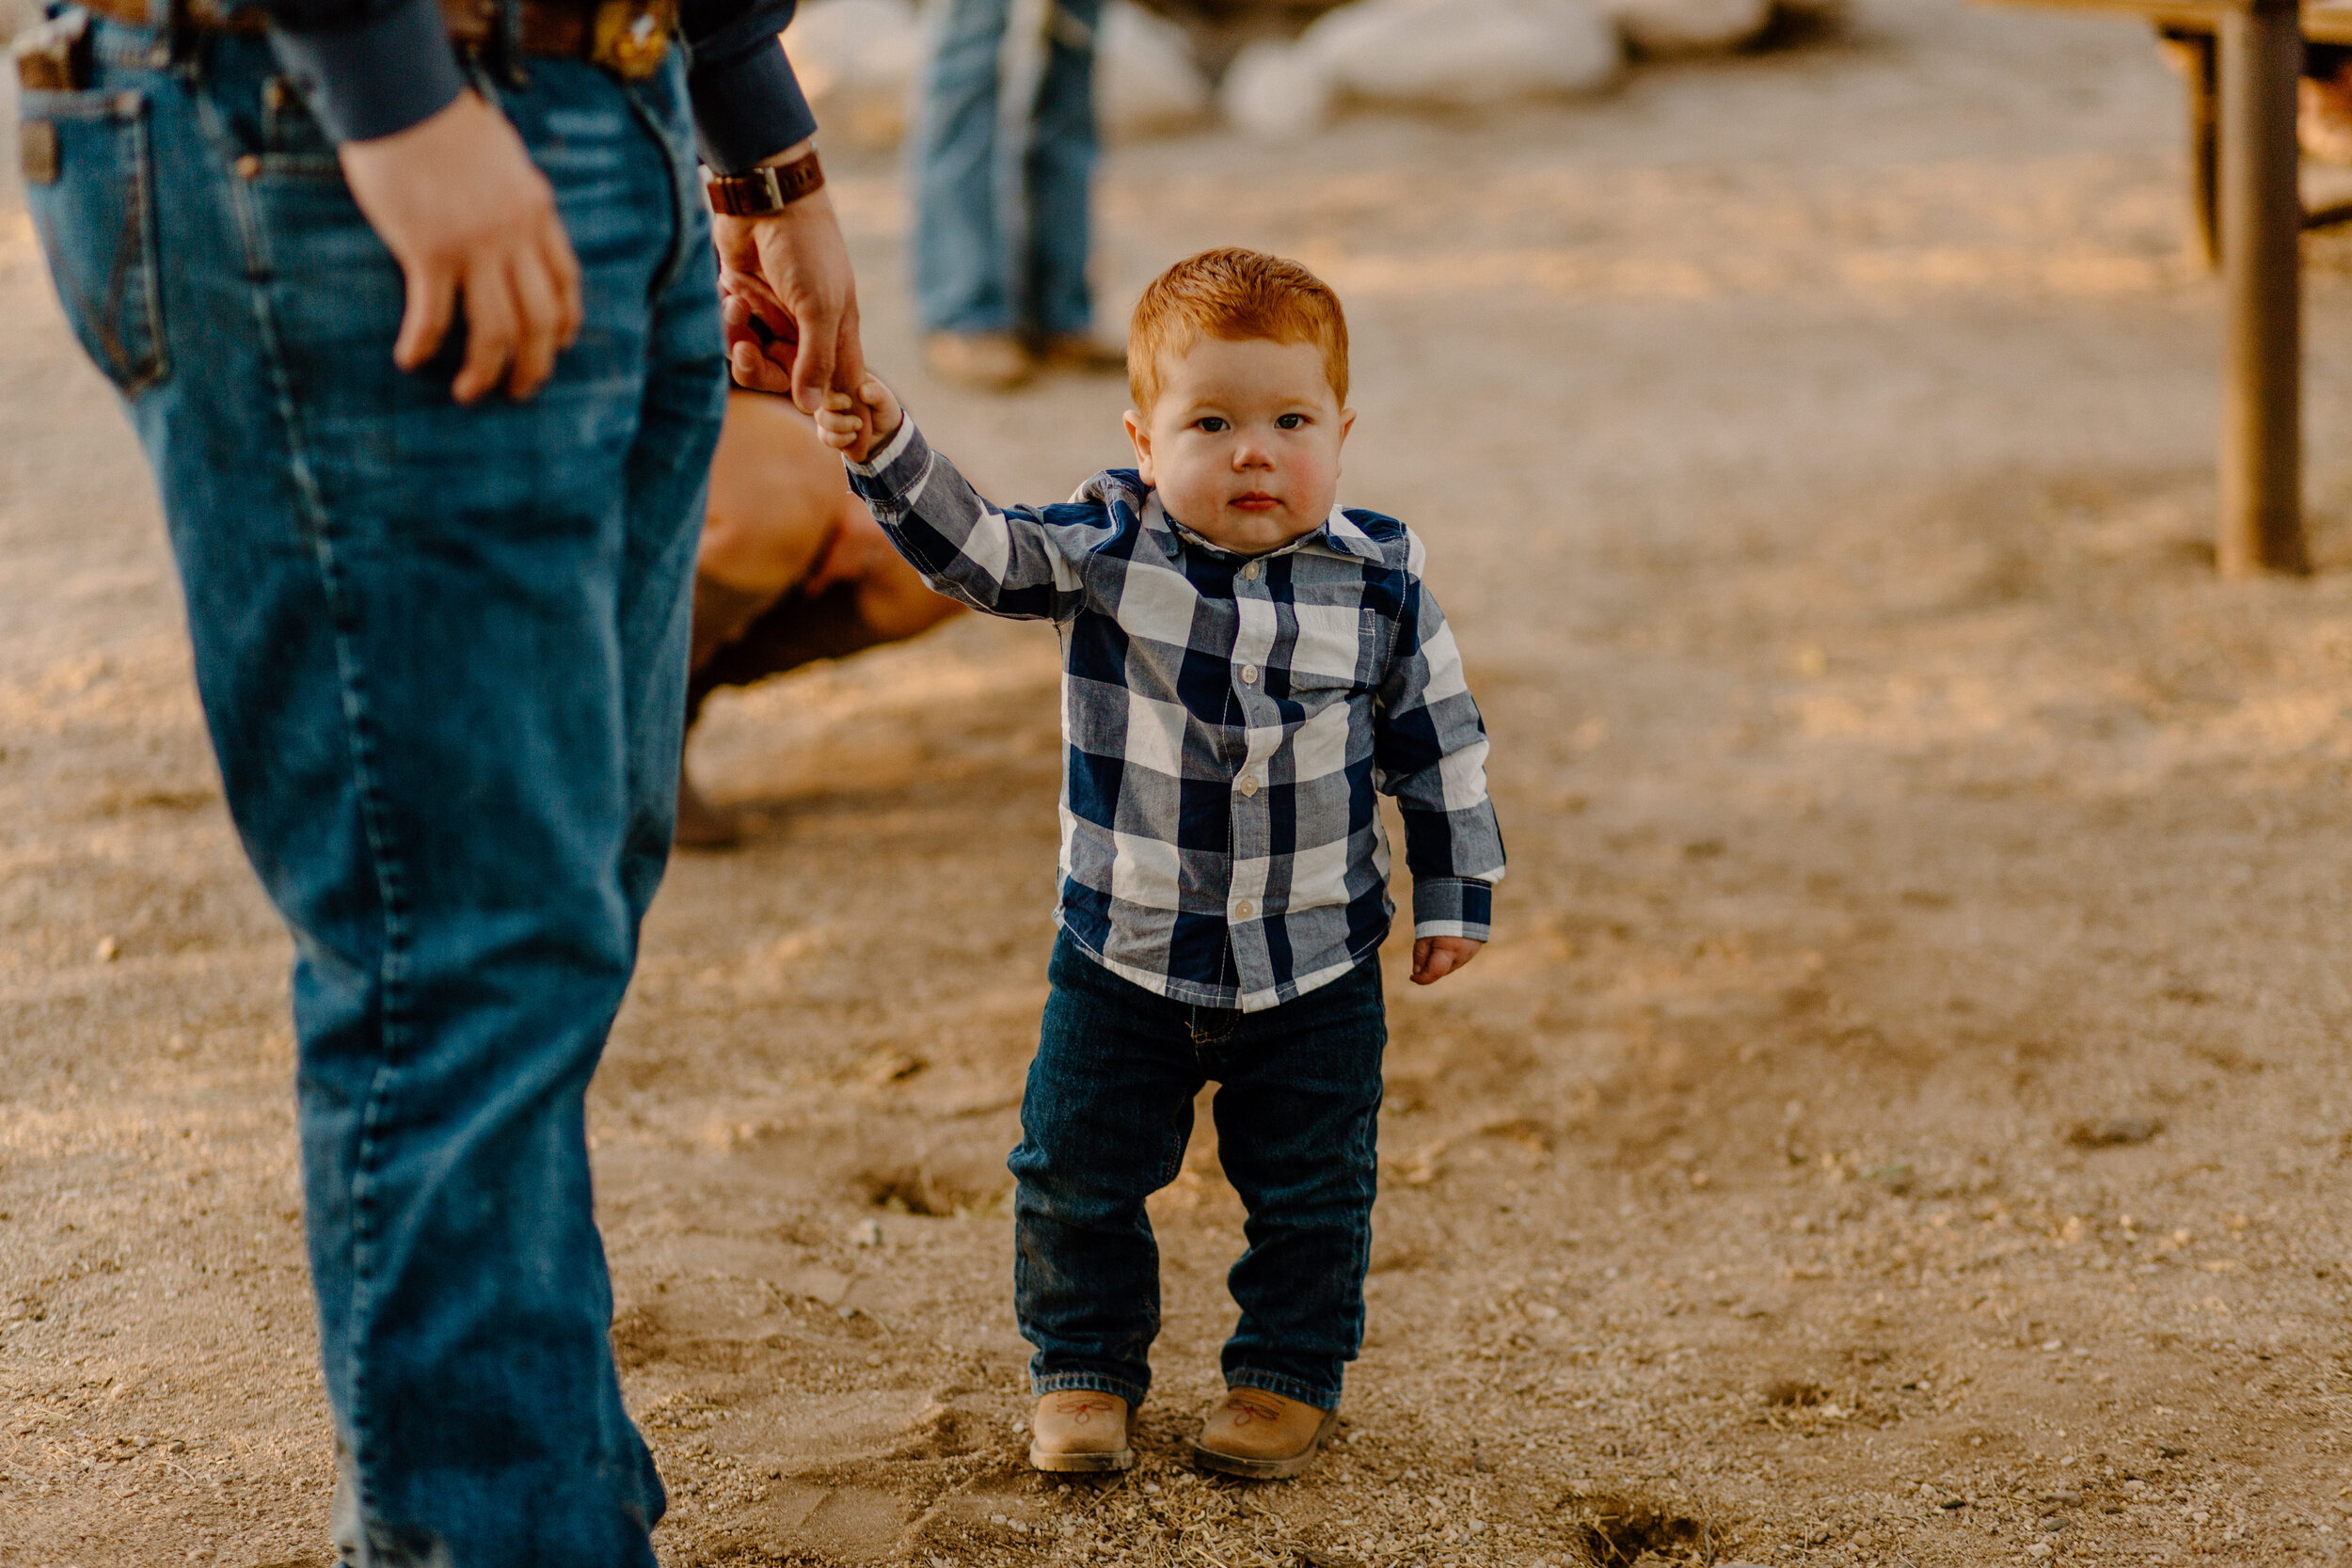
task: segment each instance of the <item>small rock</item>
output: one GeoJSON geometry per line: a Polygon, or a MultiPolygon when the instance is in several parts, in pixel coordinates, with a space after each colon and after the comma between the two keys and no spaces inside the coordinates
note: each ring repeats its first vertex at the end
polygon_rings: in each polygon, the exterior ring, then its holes
{"type": "Polygon", "coordinates": [[[883,1239],[880,1221],[869,1218],[853,1227],[851,1236],[852,1243],[860,1247],[871,1247],[880,1245],[883,1239]]]}
{"type": "Polygon", "coordinates": [[[1612,83],[1622,70],[1622,50],[1615,30],[1591,0],[1359,0],[1319,18],[1300,38],[1296,48],[1323,66],[1339,90],[1375,103],[1472,109],[1534,95],[1587,93],[1612,83]]]}
{"type": "Polygon", "coordinates": [[[2047,1543],[2036,1542],[2026,1547],[2026,1555],[2038,1559],[2050,1557],[2053,1553],[2053,1548],[2047,1543]]]}
{"type": "Polygon", "coordinates": [[[2075,1121],[2068,1130],[2065,1140],[2072,1146],[2082,1148],[2095,1148],[2140,1144],[2151,1140],[2165,1129],[2159,1118],[2141,1117],[2123,1117],[2075,1121]]]}
{"type": "Polygon", "coordinates": [[[119,954],[119,945],[117,939],[110,934],[102,938],[95,946],[95,957],[98,962],[112,962],[119,954]]]}

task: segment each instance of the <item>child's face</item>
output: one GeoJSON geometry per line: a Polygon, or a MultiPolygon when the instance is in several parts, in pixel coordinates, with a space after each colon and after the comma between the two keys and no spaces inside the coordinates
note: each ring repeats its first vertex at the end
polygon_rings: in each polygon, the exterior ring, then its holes
{"type": "Polygon", "coordinates": [[[1257,339],[1232,341],[1205,337],[1162,360],[1159,394],[1148,418],[1131,410],[1124,418],[1144,482],[1155,487],[1169,515],[1218,546],[1243,554],[1269,551],[1322,525],[1333,505],[1340,471],[1340,452],[1355,414],[1338,405],[1317,344],[1257,339]]]}

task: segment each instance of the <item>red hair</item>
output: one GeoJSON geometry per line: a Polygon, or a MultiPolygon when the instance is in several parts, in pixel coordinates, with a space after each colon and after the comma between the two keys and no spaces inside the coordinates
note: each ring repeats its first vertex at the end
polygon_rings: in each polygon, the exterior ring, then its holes
{"type": "Polygon", "coordinates": [[[1256,339],[1315,344],[1321,351],[1327,377],[1340,404],[1345,405],[1349,385],[1347,331],[1337,293],[1307,268],[1290,260],[1235,246],[1202,251],[1172,265],[1146,289],[1132,316],[1127,351],[1132,394],[1137,412],[1148,415],[1160,389],[1160,363],[1163,354],[1181,353],[1206,336],[1232,341],[1256,339]]]}

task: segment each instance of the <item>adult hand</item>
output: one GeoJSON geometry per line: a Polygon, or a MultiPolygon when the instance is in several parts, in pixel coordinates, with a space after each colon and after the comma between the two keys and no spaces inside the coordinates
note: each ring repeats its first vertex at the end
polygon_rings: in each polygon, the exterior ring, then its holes
{"type": "Polygon", "coordinates": [[[447,333],[457,295],[463,294],[468,337],[465,359],[451,390],[459,403],[473,403],[502,382],[515,399],[528,398],[548,380],[556,354],[575,341],[581,322],[580,270],[556,209],[553,193],[509,121],[470,89],[433,117],[389,136],[342,144],[339,154],[348,186],[362,214],[403,267],[406,305],[392,356],[401,370],[414,370],[432,356],[447,333]]]}
{"type": "MultiPolygon", "coordinates": [[[[725,315],[730,364],[739,383],[754,389],[789,394],[796,406],[812,417],[822,408],[828,389],[853,390],[865,380],[853,274],[835,214],[822,188],[772,214],[751,217],[714,214],[713,227],[723,291],[730,304],[725,315]]],[[[790,162],[809,150],[805,142],[764,161],[771,167],[790,162]]]]}

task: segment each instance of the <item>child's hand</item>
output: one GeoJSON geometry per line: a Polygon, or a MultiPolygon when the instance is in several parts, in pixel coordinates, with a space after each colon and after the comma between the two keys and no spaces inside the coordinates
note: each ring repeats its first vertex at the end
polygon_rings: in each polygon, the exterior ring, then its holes
{"type": "Polygon", "coordinates": [[[1415,940],[1411,982],[1422,985],[1432,984],[1469,964],[1485,943],[1480,941],[1457,937],[1434,937],[1415,940]]]}
{"type": "Polygon", "coordinates": [[[823,409],[815,416],[821,439],[854,462],[866,462],[895,436],[903,420],[903,410],[893,393],[878,378],[866,377],[854,397],[837,390],[827,393],[823,409]]]}

